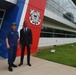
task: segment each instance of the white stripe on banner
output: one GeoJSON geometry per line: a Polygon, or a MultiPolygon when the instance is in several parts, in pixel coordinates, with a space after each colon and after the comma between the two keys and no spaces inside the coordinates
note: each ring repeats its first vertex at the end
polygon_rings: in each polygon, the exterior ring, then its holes
{"type": "Polygon", "coordinates": [[[18,31],[19,33],[21,28],[22,30],[23,23],[26,15],[27,7],[28,9],[29,0],[25,0],[25,4],[24,5],[23,10],[20,21],[18,29],[18,31]]]}

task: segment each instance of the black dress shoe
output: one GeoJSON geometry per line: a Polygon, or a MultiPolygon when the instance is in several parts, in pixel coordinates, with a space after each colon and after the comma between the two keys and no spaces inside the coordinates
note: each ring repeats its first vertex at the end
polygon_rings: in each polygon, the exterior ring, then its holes
{"type": "Polygon", "coordinates": [[[11,73],[13,70],[11,66],[9,66],[8,69],[11,73]]]}
{"type": "Polygon", "coordinates": [[[13,65],[11,66],[16,68],[17,66],[15,64],[11,64],[13,65]]]}
{"type": "Polygon", "coordinates": [[[31,66],[31,64],[26,64],[29,66],[31,66]]]}
{"type": "Polygon", "coordinates": [[[21,63],[17,66],[19,66],[23,65],[23,63],[21,63]]]}

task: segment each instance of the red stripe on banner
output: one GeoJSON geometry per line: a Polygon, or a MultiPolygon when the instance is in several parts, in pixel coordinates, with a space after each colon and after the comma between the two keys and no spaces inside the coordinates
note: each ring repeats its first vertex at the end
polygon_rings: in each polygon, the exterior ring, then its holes
{"type": "Polygon", "coordinates": [[[46,3],[46,0],[30,0],[29,5],[35,7],[44,11],[46,3]]]}
{"type": "MultiPolygon", "coordinates": [[[[26,13],[25,20],[28,24],[28,26],[32,31],[33,39],[33,43],[31,49],[31,53],[36,53],[37,52],[38,44],[40,36],[41,29],[43,21],[44,13],[45,8],[46,4],[46,0],[30,0],[29,3],[28,8],[26,13]]],[[[18,49],[17,55],[19,56],[21,52],[20,46],[18,49]]],[[[25,53],[26,55],[26,52],[25,53]]]]}

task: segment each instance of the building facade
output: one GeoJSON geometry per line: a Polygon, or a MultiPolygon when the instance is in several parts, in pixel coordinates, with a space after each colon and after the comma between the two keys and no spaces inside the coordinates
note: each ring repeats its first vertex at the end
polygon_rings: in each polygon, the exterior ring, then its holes
{"type": "MultiPolygon", "coordinates": [[[[23,26],[23,22],[26,21],[28,22],[28,26],[32,31],[33,39],[33,43],[31,49],[31,53],[35,53],[37,52],[37,48],[40,47],[55,45],[59,45],[64,44],[72,43],[76,42],[76,20],[75,16],[76,18],[75,11],[76,13],[76,8],[73,2],[71,1],[73,0],[62,0],[64,1],[60,0],[1,0],[0,3],[0,56],[5,57],[3,58],[7,58],[8,57],[6,45],[5,40],[6,35],[9,29],[11,28],[11,24],[12,22],[16,22],[17,26],[17,29],[19,33],[20,31],[20,30],[23,26]]],[[[17,56],[19,56],[21,52],[21,50],[19,46],[18,47],[17,56]]],[[[26,52],[25,53],[26,55],[26,52]]]]}
{"type": "Polygon", "coordinates": [[[44,15],[44,18],[41,32],[40,39],[38,47],[49,46],[54,45],[58,45],[72,43],[76,42],[76,16],[75,11],[76,13],[76,7],[72,1],[73,0],[47,0],[46,7],[44,15]]]}

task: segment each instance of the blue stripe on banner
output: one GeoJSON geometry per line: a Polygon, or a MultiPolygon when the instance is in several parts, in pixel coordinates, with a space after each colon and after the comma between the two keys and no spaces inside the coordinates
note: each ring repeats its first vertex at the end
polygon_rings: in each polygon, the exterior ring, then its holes
{"type": "Polygon", "coordinates": [[[18,28],[21,17],[24,5],[26,0],[18,0],[17,5],[19,8],[18,15],[17,13],[16,21],[15,21],[17,25],[17,30],[18,28]]]}
{"type": "MultiPolygon", "coordinates": [[[[0,41],[1,39],[0,46],[0,56],[4,57],[5,58],[9,57],[8,56],[7,50],[5,42],[5,37],[7,33],[7,31],[11,28],[11,24],[12,22],[16,22],[17,26],[17,30],[19,25],[19,24],[22,13],[24,5],[24,4],[26,0],[18,0],[17,4],[11,8],[7,10],[6,11],[5,16],[2,24],[2,28],[0,30],[0,41]]],[[[11,38],[11,40],[12,40],[12,39],[11,38]]]]}

